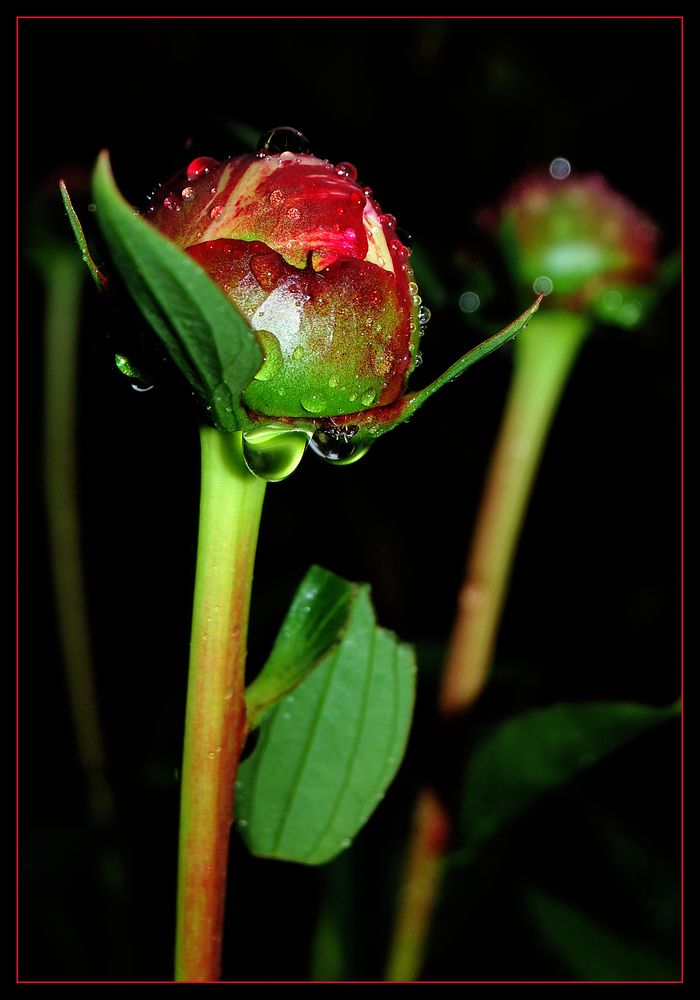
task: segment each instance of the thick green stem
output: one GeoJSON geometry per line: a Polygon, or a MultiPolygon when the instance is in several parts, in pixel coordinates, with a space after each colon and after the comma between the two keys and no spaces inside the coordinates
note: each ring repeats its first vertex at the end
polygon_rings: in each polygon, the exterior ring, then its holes
{"type": "Polygon", "coordinates": [[[176,980],[211,981],[219,978],[230,830],[232,822],[235,779],[246,732],[244,684],[248,615],[258,531],[266,483],[250,474],[242,457],[241,434],[225,434],[208,427],[202,429],[202,477],[200,517],[182,777],[177,909],[176,980]]]}
{"type": "Polygon", "coordinates": [[[49,545],[58,626],[65,667],[67,688],[78,754],[86,781],[90,813],[97,827],[106,825],[114,813],[113,795],[105,773],[105,756],[96,694],[82,563],[77,477],[76,440],[79,315],[84,267],[71,248],[54,247],[39,260],[46,287],[45,323],[44,434],[44,473],[49,545]]]}
{"type": "MultiPolygon", "coordinates": [[[[527,505],[547,436],[571,368],[590,327],[587,319],[570,313],[544,312],[532,319],[528,332],[520,335],[516,349],[514,374],[487,477],[444,669],[439,699],[440,713],[444,718],[466,710],[476,701],[486,682],[515,552],[527,505]]],[[[445,832],[449,827],[449,815],[431,790],[424,788],[418,794],[414,823],[400,890],[397,914],[387,967],[387,979],[415,980],[419,976],[442,877],[445,832]]]]}
{"type": "Polygon", "coordinates": [[[529,332],[521,335],[516,345],[514,374],[496,445],[492,456],[476,524],[443,675],[439,703],[441,714],[451,715],[468,709],[479,696],[488,678],[493,650],[510,577],[513,561],[533,484],[550,427],[570,371],[589,328],[588,321],[579,315],[561,312],[544,312],[533,318],[529,332]]]}

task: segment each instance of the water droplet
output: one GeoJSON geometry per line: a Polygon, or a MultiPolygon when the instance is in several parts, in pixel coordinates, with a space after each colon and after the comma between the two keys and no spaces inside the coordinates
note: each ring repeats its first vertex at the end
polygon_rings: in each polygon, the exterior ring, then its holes
{"type": "Polygon", "coordinates": [[[565,158],[561,157],[557,157],[550,163],[549,172],[552,178],[560,181],[565,179],[571,174],[571,163],[565,158]]]}
{"type": "Polygon", "coordinates": [[[274,189],[270,194],[268,199],[273,206],[277,207],[283,203],[285,198],[284,193],[278,189],[274,189]]]}
{"type": "Polygon", "coordinates": [[[264,330],[257,330],[256,334],[264,353],[264,359],[263,364],[259,370],[254,376],[254,380],[264,382],[270,381],[280,372],[284,361],[279,342],[274,334],[264,330]]]}
{"type": "Polygon", "coordinates": [[[300,346],[295,347],[293,351],[291,356],[293,361],[300,362],[304,357],[305,352],[303,347],[299,345],[300,346]]]}
{"type": "Polygon", "coordinates": [[[422,352],[418,351],[415,356],[413,366],[414,369],[422,365],[423,361],[422,352]]]}
{"type": "Polygon", "coordinates": [[[248,826],[248,822],[244,819],[240,819],[237,824],[240,829],[244,829],[248,826]]]}
{"type": "Polygon", "coordinates": [[[214,751],[210,751],[207,753],[207,757],[210,759],[214,759],[214,751]]]}
{"type": "Polygon", "coordinates": [[[390,229],[395,230],[396,224],[396,218],[392,215],[388,213],[380,214],[379,218],[384,227],[390,229]]]}
{"type": "Polygon", "coordinates": [[[210,214],[210,218],[213,222],[220,217],[223,211],[223,206],[217,205],[212,208],[210,214]]]}
{"type": "Polygon", "coordinates": [[[326,401],[320,396],[316,394],[310,394],[300,400],[302,406],[310,413],[321,413],[326,407],[326,401]]]}
{"type": "Polygon", "coordinates": [[[280,481],[286,478],[296,469],[300,462],[312,433],[312,429],[295,428],[290,430],[289,425],[270,424],[245,432],[243,436],[243,453],[246,464],[251,472],[259,478],[274,482],[280,481]]]}
{"type": "Polygon", "coordinates": [[[344,850],[348,848],[351,844],[351,839],[346,837],[347,838],[342,838],[339,843],[340,848],[344,850]]]}
{"type": "Polygon", "coordinates": [[[376,397],[376,393],[372,390],[368,390],[363,394],[361,398],[361,402],[363,406],[368,407],[372,405],[375,401],[376,397]]]}
{"type": "Polygon", "coordinates": [[[411,296],[418,294],[418,286],[415,282],[411,281],[408,285],[408,290],[411,296]]]}
{"type": "Polygon", "coordinates": [[[276,127],[263,134],[258,144],[258,152],[266,155],[288,151],[301,154],[310,154],[310,145],[308,139],[299,131],[290,127],[276,127]]]}
{"type": "Polygon", "coordinates": [[[216,753],[218,754],[222,752],[223,748],[221,745],[217,745],[215,749],[216,753]]]}
{"type": "Polygon", "coordinates": [[[542,275],[535,280],[532,287],[536,294],[548,295],[553,291],[554,285],[552,281],[548,276],[542,275]]]}
{"type": "Polygon", "coordinates": [[[601,304],[606,312],[615,312],[622,306],[623,298],[620,292],[616,290],[608,290],[603,296],[601,304]]]}
{"type": "Polygon", "coordinates": [[[466,291],[459,297],[459,306],[460,310],[468,314],[472,313],[478,310],[480,306],[480,298],[478,294],[472,291],[466,291]]]}
{"type": "Polygon", "coordinates": [[[431,318],[431,312],[429,308],[425,305],[421,305],[419,309],[418,316],[419,323],[423,328],[427,325],[431,318]]]}
{"type": "Polygon", "coordinates": [[[182,198],[186,201],[191,200],[194,196],[195,192],[193,187],[188,186],[183,189],[181,193],[182,198]]]}
{"type": "Polygon", "coordinates": [[[172,199],[170,197],[166,197],[163,202],[163,206],[168,209],[172,209],[173,205],[172,199]]]}
{"type": "Polygon", "coordinates": [[[90,202],[87,206],[87,211],[91,213],[93,213],[97,212],[97,208],[96,204],[90,202]]]}
{"type": "Polygon", "coordinates": [[[352,163],[346,162],[340,162],[335,168],[335,172],[338,176],[346,178],[352,181],[357,180],[357,169],[352,163]]]}
{"type": "Polygon", "coordinates": [[[282,715],[283,720],[288,721],[291,719],[291,713],[287,712],[283,712],[282,715]]]}
{"type": "Polygon", "coordinates": [[[335,388],[337,387],[339,383],[337,378],[334,377],[329,379],[328,384],[329,388],[335,388]]]}
{"type": "Polygon", "coordinates": [[[359,429],[354,425],[348,425],[336,426],[332,425],[324,430],[317,431],[313,436],[310,442],[310,449],[321,458],[330,463],[340,465],[351,465],[365,455],[371,445],[366,442],[355,443],[353,439],[359,429]]]}
{"type": "Polygon", "coordinates": [[[132,390],[139,392],[145,392],[149,391],[154,387],[138,369],[124,356],[120,354],[115,354],[114,358],[115,364],[119,371],[127,377],[132,380],[132,390]]]}
{"type": "Polygon", "coordinates": [[[193,182],[201,175],[208,172],[212,168],[218,165],[218,161],[210,157],[203,156],[195,159],[188,165],[186,173],[188,182],[193,182]]]}
{"type": "Polygon", "coordinates": [[[301,217],[301,213],[299,209],[295,207],[291,207],[286,213],[288,218],[294,221],[298,220],[301,217]]]}
{"type": "Polygon", "coordinates": [[[421,305],[422,303],[422,297],[419,295],[413,295],[412,298],[412,302],[413,306],[417,307],[421,305]]]}

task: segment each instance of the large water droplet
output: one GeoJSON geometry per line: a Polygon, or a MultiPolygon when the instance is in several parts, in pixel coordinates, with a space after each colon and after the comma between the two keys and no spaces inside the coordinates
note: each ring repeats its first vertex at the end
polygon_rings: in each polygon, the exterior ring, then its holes
{"type": "Polygon", "coordinates": [[[310,145],[308,139],[299,131],[290,127],[278,127],[269,130],[262,136],[258,144],[258,151],[268,154],[280,153],[286,151],[304,154],[310,154],[310,145]]]}
{"type": "Polygon", "coordinates": [[[376,399],[376,393],[372,390],[368,390],[362,395],[361,400],[363,406],[368,407],[374,403],[376,399]]]}
{"type": "Polygon", "coordinates": [[[300,463],[313,430],[296,427],[290,430],[289,425],[269,424],[243,433],[243,453],[246,464],[251,472],[259,478],[272,482],[280,481],[288,477],[300,463]]]}
{"type": "Polygon", "coordinates": [[[330,463],[340,465],[349,465],[357,461],[365,455],[371,444],[366,442],[356,443],[352,440],[359,429],[354,425],[346,425],[339,427],[332,426],[322,431],[318,431],[314,434],[309,443],[311,450],[321,458],[330,463]]]}

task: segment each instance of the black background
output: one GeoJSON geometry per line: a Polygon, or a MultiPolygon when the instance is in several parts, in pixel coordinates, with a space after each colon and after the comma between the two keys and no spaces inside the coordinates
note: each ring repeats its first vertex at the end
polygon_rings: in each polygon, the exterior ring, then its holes
{"type": "MultiPolygon", "coordinates": [[[[20,220],[55,211],[56,178],[67,175],[83,210],[89,196],[80,188],[100,148],[109,147],[118,184],[135,205],[193,155],[227,156],[245,149],[230,127],[237,121],[260,131],[284,123],[304,131],[318,156],[355,162],[361,177],[427,254],[448,295],[429,325],[416,385],[427,381],[479,339],[456,305],[467,284],[459,262],[481,240],[472,223],[479,208],[497,201],[516,177],[564,155],[578,172],[599,171],[660,225],[664,257],[678,248],[679,190],[680,22],[676,19],[73,19],[21,18],[20,23],[20,220]]],[[[508,384],[511,360],[504,349],[436,396],[411,423],[385,438],[357,465],[337,470],[308,456],[290,480],[268,488],[253,598],[249,662],[259,667],[296,584],[311,561],[371,584],[380,621],[419,646],[419,707],[408,759],[390,796],[337,869],[352,869],[345,942],[356,958],[347,975],[378,977],[388,934],[391,891],[417,780],[438,766],[447,785],[458,783],[466,751],[485,724],[519,710],[562,700],[626,699],[664,705],[678,695],[678,600],[679,314],[673,287],[649,322],[639,330],[598,329],[582,351],[551,435],[520,549],[500,638],[494,681],[471,718],[437,744],[430,724],[433,690],[489,452],[508,384]]],[[[165,387],[137,395],[111,365],[120,341],[119,325],[86,283],[80,386],[81,508],[97,676],[119,819],[107,838],[118,888],[107,905],[96,874],[106,843],[90,832],[64,689],[47,569],[40,473],[41,286],[32,270],[24,277],[20,337],[24,642],[21,679],[22,793],[22,976],[29,978],[169,978],[179,766],[197,516],[198,430],[186,395],[165,387]]],[[[567,975],[529,928],[520,901],[520,888],[536,883],[578,903],[630,938],[638,931],[633,901],[621,899],[596,850],[591,814],[612,815],[672,871],[676,861],[677,735],[668,725],[596,769],[513,833],[509,850],[445,905],[427,973],[438,978],[547,978],[567,975]]],[[[224,971],[228,977],[307,978],[309,944],[327,873],[249,860],[236,844],[224,971]]],[[[496,266],[497,295],[483,317],[494,330],[514,317],[519,303],[496,266]]],[[[675,956],[673,893],[664,898],[668,924],[653,943],[675,956]]]]}

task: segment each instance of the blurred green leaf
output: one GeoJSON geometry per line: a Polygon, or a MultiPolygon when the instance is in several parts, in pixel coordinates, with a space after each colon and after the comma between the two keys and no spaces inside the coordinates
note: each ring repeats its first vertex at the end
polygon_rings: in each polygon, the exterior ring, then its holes
{"type": "Polygon", "coordinates": [[[96,217],[115,264],[141,311],[163,343],[169,356],[199,395],[218,429],[229,432],[246,427],[247,422],[239,401],[241,392],[261,366],[264,357],[254,334],[248,324],[201,268],[173,243],[155,230],[123,199],[114,182],[108,155],[105,150],[98,159],[93,176],[93,194],[97,209],[96,217]]]}
{"type": "Polygon", "coordinates": [[[678,980],[679,970],[673,962],[644,944],[631,943],[569,905],[540,892],[531,891],[527,896],[527,905],[531,918],[547,947],[571,973],[576,979],[612,981],[635,980],[658,982],[678,980]]]}
{"type": "Polygon", "coordinates": [[[342,637],[357,591],[357,586],[318,566],[312,566],[306,574],[295,595],[268,659],[259,675],[246,690],[246,703],[249,726],[255,728],[273,704],[292,691],[342,637]]]}
{"type": "Polygon", "coordinates": [[[377,806],[397,770],[405,750],[414,700],[415,670],[412,650],[376,624],[367,586],[358,587],[346,631],[337,647],[263,720],[258,746],[240,768],[236,808],[240,832],[252,854],[309,864],[323,864],[347,847],[377,806]]]}
{"type": "Polygon", "coordinates": [[[557,705],[524,713],[499,725],[476,747],[468,765],[462,803],[463,830],[469,854],[505,826],[545,793],[560,787],[580,772],[646,730],[678,714],[679,703],[660,708],[625,702],[600,702],[557,705]]]}

